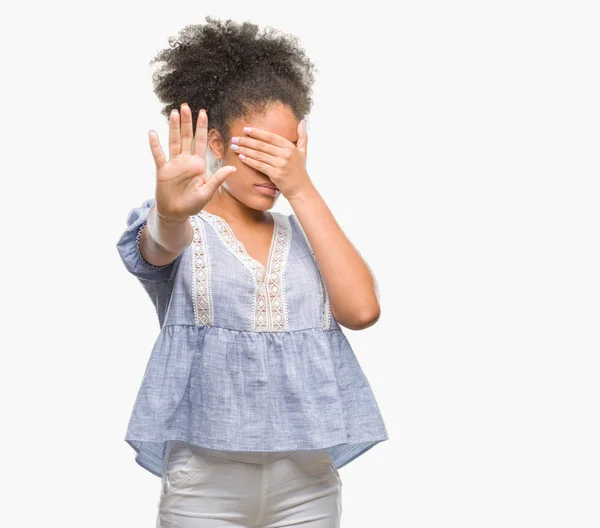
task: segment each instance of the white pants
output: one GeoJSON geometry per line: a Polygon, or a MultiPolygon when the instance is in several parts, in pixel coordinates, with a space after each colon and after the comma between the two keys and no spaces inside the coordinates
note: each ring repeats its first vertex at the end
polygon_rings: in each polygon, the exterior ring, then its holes
{"type": "Polygon", "coordinates": [[[252,452],[215,450],[197,447],[181,441],[169,441],[166,452],[156,528],[283,528],[289,526],[307,528],[339,528],[342,509],[341,502],[341,479],[326,449],[277,452],[252,452]]]}

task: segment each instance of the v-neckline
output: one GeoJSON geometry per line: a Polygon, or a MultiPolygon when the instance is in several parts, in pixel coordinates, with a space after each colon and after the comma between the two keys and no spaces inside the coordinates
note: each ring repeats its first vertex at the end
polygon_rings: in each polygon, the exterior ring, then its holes
{"type": "MultiPolygon", "coordinates": [[[[260,272],[259,282],[264,282],[271,267],[272,259],[277,241],[278,230],[279,224],[275,213],[267,210],[273,221],[273,230],[267,260],[266,267],[258,260],[249,255],[246,247],[236,235],[228,222],[221,216],[202,209],[199,214],[204,216],[211,221],[217,220],[221,222],[223,226],[227,231],[231,239],[237,245],[237,249],[243,254],[243,258],[251,262],[257,267],[260,272]]],[[[226,240],[219,236],[223,243],[235,254],[236,248],[229,246],[226,240]]]]}

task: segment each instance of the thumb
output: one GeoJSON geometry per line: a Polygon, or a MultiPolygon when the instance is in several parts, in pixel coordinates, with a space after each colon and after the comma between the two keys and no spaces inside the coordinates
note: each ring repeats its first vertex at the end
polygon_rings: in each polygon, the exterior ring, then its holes
{"type": "Polygon", "coordinates": [[[237,170],[235,166],[231,165],[228,165],[221,168],[212,175],[207,181],[205,185],[207,187],[208,195],[212,196],[229,175],[233,173],[237,170]]]}
{"type": "Polygon", "coordinates": [[[302,152],[306,154],[307,148],[308,139],[305,120],[303,118],[300,122],[297,128],[298,135],[298,139],[297,148],[301,150],[302,152]]]}

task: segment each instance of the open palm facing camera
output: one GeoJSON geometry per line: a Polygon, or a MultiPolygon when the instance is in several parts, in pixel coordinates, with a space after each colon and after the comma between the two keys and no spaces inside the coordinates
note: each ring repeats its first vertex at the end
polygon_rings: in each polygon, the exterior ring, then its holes
{"type": "Polygon", "coordinates": [[[169,116],[169,161],[166,160],[157,134],[152,129],[149,133],[150,145],[156,167],[156,207],[158,215],[165,220],[182,221],[200,212],[228,176],[236,170],[234,166],[228,165],[221,168],[207,181],[205,156],[207,145],[207,128],[208,118],[205,110],[201,109],[198,114],[195,139],[193,133],[191,109],[185,103],[181,105],[181,117],[174,108],[169,116]],[[194,148],[192,154],[192,140],[194,148]]]}

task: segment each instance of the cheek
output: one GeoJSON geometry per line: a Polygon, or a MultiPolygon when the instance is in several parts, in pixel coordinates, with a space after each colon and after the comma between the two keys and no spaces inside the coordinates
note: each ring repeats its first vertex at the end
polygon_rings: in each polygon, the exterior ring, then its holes
{"type": "Polygon", "coordinates": [[[225,164],[235,166],[237,171],[232,175],[233,177],[243,179],[244,174],[247,178],[247,176],[252,174],[255,170],[239,158],[237,154],[233,157],[229,157],[225,160],[225,164]]]}
{"type": "Polygon", "coordinates": [[[248,167],[241,167],[237,166],[237,170],[226,179],[222,186],[227,189],[230,194],[239,199],[248,194],[252,185],[251,183],[254,179],[248,167]]]}
{"type": "Polygon", "coordinates": [[[235,179],[235,185],[240,188],[243,187],[247,188],[251,187],[254,182],[264,179],[264,174],[250,166],[246,164],[240,160],[235,164],[236,170],[233,176],[235,179]]]}

